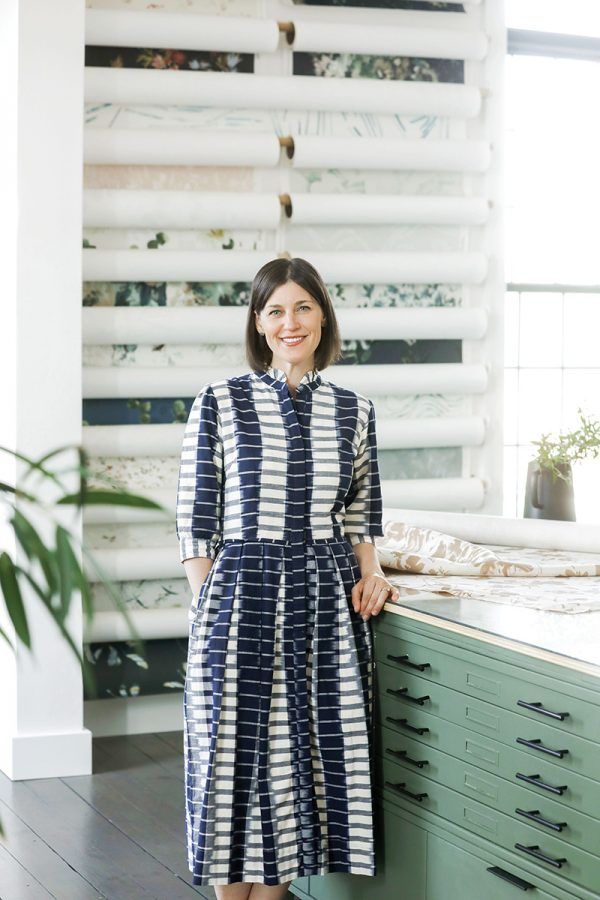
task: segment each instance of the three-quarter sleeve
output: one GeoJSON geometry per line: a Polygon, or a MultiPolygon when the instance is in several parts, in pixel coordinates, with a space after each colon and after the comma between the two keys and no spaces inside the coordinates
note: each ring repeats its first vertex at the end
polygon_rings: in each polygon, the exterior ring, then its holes
{"type": "Polygon", "coordinates": [[[195,399],[190,412],[184,434],[179,473],[176,507],[176,532],[179,540],[181,561],[195,557],[215,558],[222,538],[223,512],[223,482],[224,468],[223,449],[217,400],[211,386],[206,384],[195,399]]]}
{"type": "Polygon", "coordinates": [[[353,473],[351,486],[345,499],[346,514],[345,519],[345,530],[346,536],[352,545],[365,542],[374,543],[375,537],[383,535],[382,518],[383,513],[381,488],[378,464],[375,411],[373,403],[369,400],[369,410],[368,419],[363,428],[353,466],[353,473]]]}

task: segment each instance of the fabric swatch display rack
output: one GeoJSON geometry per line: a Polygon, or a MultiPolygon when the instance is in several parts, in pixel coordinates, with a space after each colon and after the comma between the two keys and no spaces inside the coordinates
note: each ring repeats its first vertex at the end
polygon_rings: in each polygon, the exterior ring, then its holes
{"type": "MultiPolygon", "coordinates": [[[[279,254],[309,258],[332,288],[344,340],[356,348],[355,365],[335,365],[324,376],[371,396],[376,404],[385,507],[497,513],[501,510],[501,435],[492,413],[500,399],[502,299],[498,137],[503,30],[498,9],[489,4],[465,3],[463,12],[325,7],[275,2],[247,5],[255,14],[239,16],[234,2],[219,16],[182,11],[169,2],[164,10],[107,8],[98,0],[86,13],[86,45],[95,48],[128,48],[167,47],[214,56],[252,54],[252,72],[87,65],[85,77],[86,108],[83,272],[87,293],[122,284],[201,285],[214,298],[224,283],[247,284],[261,264],[279,254]],[[460,83],[393,77],[317,77],[317,62],[391,55],[395,57],[456,62],[463,68],[460,83]],[[358,351],[377,344],[438,347],[455,342],[460,356],[450,361],[407,353],[400,363],[358,351]],[[403,300],[368,301],[372,286],[403,292],[403,300]],[[147,249],[141,240],[152,232],[167,232],[166,244],[147,249]],[[298,60],[311,57],[315,73],[301,75],[298,60]],[[454,447],[459,461],[444,471],[443,458],[454,447]],[[442,453],[435,473],[423,461],[442,453]],[[346,303],[344,290],[360,299],[346,303]]],[[[110,301],[86,302],[83,312],[84,404],[127,403],[132,397],[191,401],[203,383],[246,371],[240,354],[246,303],[220,303],[170,299],[165,304],[136,309],[110,301]],[[148,349],[167,346],[171,355],[167,365],[155,365],[148,349]],[[122,360],[117,352],[124,347],[148,348],[122,360]],[[190,352],[192,343],[208,349],[202,358],[190,352]]],[[[171,523],[145,512],[97,507],[83,519],[107,571],[122,583],[151,579],[184,583],[169,532],[171,523]],[[151,533],[151,548],[136,545],[151,533]]],[[[128,484],[174,509],[175,496],[168,477],[141,483],[138,474],[159,461],[177,459],[183,421],[126,422],[85,416],[84,444],[99,466],[114,465],[128,484]]],[[[183,636],[184,624],[172,626],[182,609],[140,609],[139,617],[161,612],[163,635],[183,636]]],[[[89,638],[110,640],[105,620],[89,638]]]]}

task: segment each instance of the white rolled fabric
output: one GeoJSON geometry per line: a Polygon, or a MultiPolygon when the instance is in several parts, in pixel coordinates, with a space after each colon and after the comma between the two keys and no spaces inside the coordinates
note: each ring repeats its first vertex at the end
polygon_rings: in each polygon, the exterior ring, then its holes
{"type": "MultiPolygon", "coordinates": [[[[379,449],[475,446],[481,444],[485,437],[485,425],[482,418],[475,416],[463,416],[389,419],[378,416],[377,429],[379,449]]],[[[87,426],[83,430],[83,447],[90,456],[100,457],[134,457],[139,458],[177,455],[180,451],[184,429],[184,424],[87,426]]]]}
{"type": "Polygon", "coordinates": [[[600,525],[586,524],[548,520],[536,520],[489,515],[479,515],[475,517],[463,513],[439,512],[424,512],[410,508],[390,509],[384,510],[384,521],[401,521],[407,524],[434,529],[470,542],[486,544],[546,549],[558,549],[582,552],[598,553],[600,546],[600,525]]]}
{"type": "MultiPolygon", "coordinates": [[[[393,364],[350,366],[333,366],[323,375],[327,380],[373,397],[380,395],[410,395],[427,393],[446,394],[471,394],[484,392],[487,385],[487,370],[483,364],[393,364]]],[[[195,397],[204,383],[247,373],[247,367],[241,365],[238,373],[222,366],[160,368],[132,367],[111,367],[83,367],[83,397],[89,399],[143,397],[195,397]]]]}
{"type": "Polygon", "coordinates": [[[325,372],[324,377],[338,384],[372,397],[383,395],[407,396],[426,393],[447,395],[452,394],[466,395],[483,393],[487,389],[488,375],[486,367],[481,364],[394,364],[347,366],[333,366],[325,372]]]}
{"type": "MultiPolygon", "coordinates": [[[[179,281],[208,282],[225,280],[240,281],[251,281],[259,268],[273,258],[273,251],[216,251],[118,250],[83,249],[83,276],[85,281],[121,281],[168,282],[179,281]]],[[[290,251],[291,256],[304,257],[314,265],[327,283],[452,283],[481,284],[487,272],[487,258],[482,252],[345,252],[339,253],[290,251]]]]}
{"type": "MultiPolygon", "coordinates": [[[[162,489],[142,490],[134,486],[129,486],[131,492],[140,493],[144,496],[160,504],[165,508],[166,512],[158,510],[112,505],[95,504],[83,509],[83,519],[84,525],[109,525],[158,523],[173,522],[175,517],[176,492],[171,489],[162,489]]],[[[138,426],[121,426],[125,428],[138,426]]]]}
{"type": "Polygon", "coordinates": [[[87,9],[85,16],[85,41],[87,45],[95,46],[173,48],[180,50],[189,50],[256,53],[276,52],[279,42],[279,30],[276,20],[231,16],[213,16],[194,13],[171,13],[160,11],[148,10],[87,9]]]}
{"type": "Polygon", "coordinates": [[[345,138],[339,137],[321,137],[301,135],[294,137],[294,149],[291,164],[293,168],[304,169],[334,168],[339,169],[482,172],[489,168],[491,154],[489,143],[481,141],[434,139],[409,139],[366,137],[345,138]]]}
{"type": "Polygon", "coordinates": [[[278,195],[243,192],[209,192],[164,190],[86,189],[83,193],[83,221],[85,227],[110,228],[139,228],[180,229],[183,225],[186,229],[199,228],[216,229],[253,228],[276,229],[280,222],[282,210],[278,195]]]}
{"type": "Polygon", "coordinates": [[[82,445],[90,456],[135,457],[169,456],[178,453],[181,448],[184,432],[184,424],[147,424],[143,425],[115,425],[87,426],[82,429],[82,445]]]}
{"type": "Polygon", "coordinates": [[[327,283],[457,283],[480,284],[485,279],[487,272],[487,259],[484,253],[476,252],[428,252],[418,251],[401,253],[389,252],[346,252],[342,253],[290,251],[292,256],[306,256],[327,283]]]}
{"type": "Polygon", "coordinates": [[[464,478],[407,479],[382,482],[382,494],[385,507],[403,507],[407,509],[434,510],[473,510],[482,507],[485,497],[485,486],[480,478],[464,478]]]}
{"type": "MultiPolygon", "coordinates": [[[[385,507],[400,507],[418,510],[455,510],[479,508],[484,501],[485,487],[479,478],[437,478],[431,479],[382,480],[382,492],[385,507]]],[[[177,577],[179,573],[175,567],[179,562],[160,548],[152,548],[152,553],[135,548],[130,550],[109,550],[95,551],[95,555],[101,554],[99,561],[113,578],[125,580],[177,577]],[[143,553],[153,556],[148,569],[144,570],[143,553]]],[[[165,520],[155,512],[123,507],[98,505],[84,509],[84,525],[110,525],[148,523],[165,520]]],[[[144,493],[167,507],[173,520],[175,515],[175,495],[173,491],[162,489],[144,493]]],[[[429,521],[428,517],[422,516],[414,522],[412,516],[401,521],[423,524],[429,521]]],[[[452,534],[456,532],[434,524],[428,526],[438,528],[452,534]]],[[[486,541],[483,533],[476,532],[480,534],[479,541],[486,541]]],[[[511,543],[508,541],[493,541],[489,543],[511,543]]]]}
{"type": "MultiPolygon", "coordinates": [[[[97,549],[93,550],[93,557],[110,579],[115,581],[146,580],[185,577],[185,572],[176,552],[174,555],[172,547],[152,547],[97,549]]],[[[90,581],[95,582],[99,581],[99,577],[89,560],[84,560],[85,571],[90,581]]]]}
{"type": "Polygon", "coordinates": [[[147,250],[112,250],[84,249],[83,254],[83,278],[89,281],[182,281],[210,282],[223,280],[234,281],[251,281],[259,268],[274,257],[273,251],[217,251],[211,252],[147,250]]]}
{"type": "Polygon", "coordinates": [[[443,447],[461,447],[481,445],[485,438],[485,424],[482,418],[475,416],[438,416],[415,418],[387,419],[379,416],[377,423],[377,436],[379,450],[416,449],[443,447]]]}
{"type": "Polygon", "coordinates": [[[336,78],[324,80],[310,76],[260,76],[253,74],[85,67],[85,100],[94,103],[112,103],[128,105],[175,105],[245,109],[319,110],[409,115],[433,115],[457,117],[473,117],[479,114],[481,107],[481,92],[479,88],[458,84],[336,78]]]}
{"type": "Polygon", "coordinates": [[[189,128],[168,130],[157,128],[140,129],[87,127],[84,131],[84,160],[87,164],[108,165],[145,165],[204,166],[213,165],[222,167],[239,166],[250,167],[254,166],[273,167],[278,165],[280,158],[280,145],[276,135],[265,133],[218,131],[213,132],[189,128]]]}
{"type": "MultiPolygon", "coordinates": [[[[200,335],[214,343],[239,343],[245,327],[247,307],[194,306],[190,307],[147,307],[142,310],[132,307],[87,307],[82,310],[83,344],[103,345],[122,344],[187,344],[200,342],[200,335]]],[[[467,339],[478,340],[487,332],[487,313],[481,308],[455,308],[433,307],[418,308],[380,307],[344,308],[335,311],[343,339],[467,339]]]]}
{"type": "Polygon", "coordinates": [[[417,196],[358,194],[325,194],[291,193],[291,225],[344,225],[348,224],[375,225],[393,224],[480,225],[486,223],[489,213],[489,203],[485,198],[477,197],[417,196]]]}
{"type": "Polygon", "coordinates": [[[437,28],[423,28],[402,26],[354,24],[306,21],[294,21],[295,36],[292,47],[296,51],[334,53],[349,53],[392,56],[427,57],[443,59],[483,60],[487,50],[487,40],[483,31],[437,28]]]}
{"type": "Polygon", "coordinates": [[[87,643],[99,643],[130,640],[135,637],[142,640],[184,638],[189,634],[188,609],[183,607],[161,609],[131,610],[128,613],[133,627],[129,628],[127,622],[121,613],[116,611],[96,611],[91,623],[85,623],[83,640],[87,643]]]}

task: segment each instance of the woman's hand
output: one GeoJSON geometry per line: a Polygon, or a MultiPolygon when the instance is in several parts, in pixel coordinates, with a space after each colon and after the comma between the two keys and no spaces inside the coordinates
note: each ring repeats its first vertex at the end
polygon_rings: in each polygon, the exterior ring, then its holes
{"type": "Polygon", "coordinates": [[[360,613],[365,622],[372,615],[377,615],[388,600],[398,600],[400,594],[397,588],[392,585],[383,573],[375,572],[364,576],[354,585],[351,592],[352,602],[355,612],[360,613]]]}

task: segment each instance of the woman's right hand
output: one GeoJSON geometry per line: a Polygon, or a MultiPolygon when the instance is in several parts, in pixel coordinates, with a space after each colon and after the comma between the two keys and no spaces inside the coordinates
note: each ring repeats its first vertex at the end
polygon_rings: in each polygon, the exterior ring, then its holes
{"type": "Polygon", "coordinates": [[[203,557],[189,558],[183,561],[186,575],[192,591],[192,596],[196,597],[199,593],[202,586],[211,569],[214,562],[213,558],[203,557]]]}

